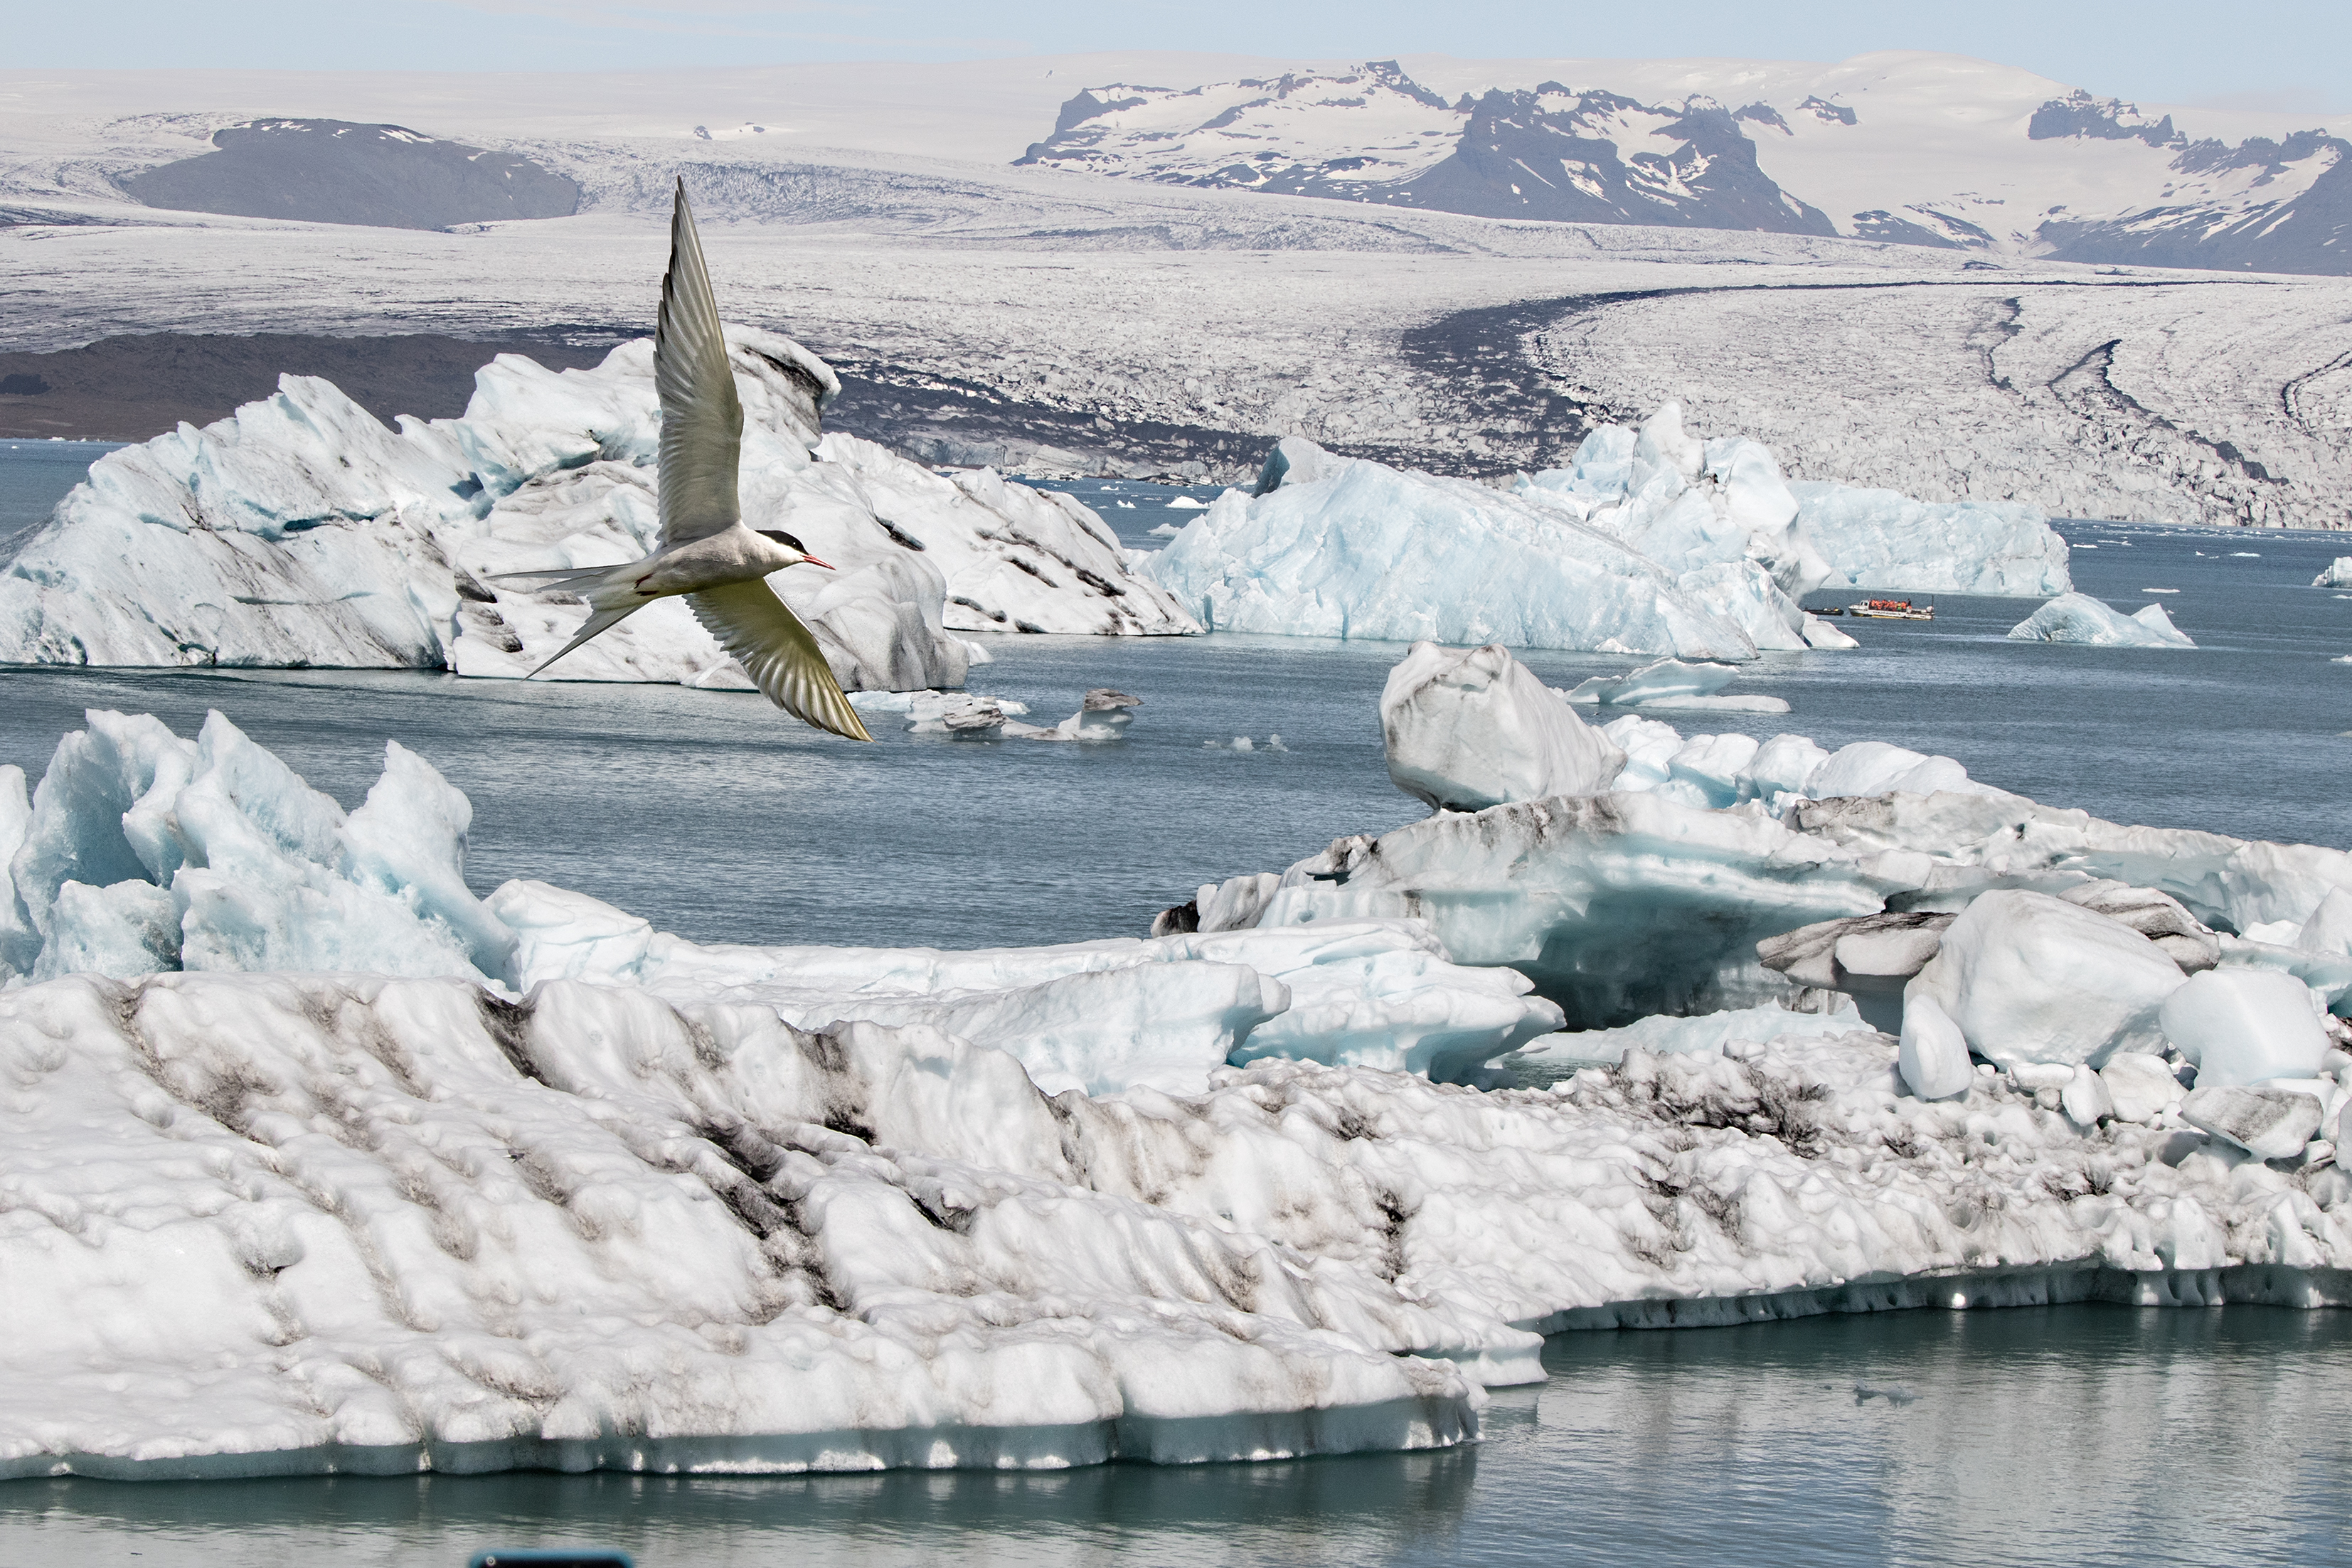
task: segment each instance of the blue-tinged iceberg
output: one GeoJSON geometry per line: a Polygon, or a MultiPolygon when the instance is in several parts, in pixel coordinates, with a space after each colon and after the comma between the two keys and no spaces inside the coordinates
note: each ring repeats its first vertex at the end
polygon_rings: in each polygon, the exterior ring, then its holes
{"type": "Polygon", "coordinates": [[[2163,604],[2152,602],[2126,616],[2100,601],[2080,593],[2067,592],[2051,600],[2010,631],[2010,639],[2109,647],[2194,648],[2194,642],[2173,625],[2163,604]]]}
{"type": "Polygon", "coordinates": [[[1691,659],[1750,660],[1759,648],[1804,648],[1803,613],[1767,572],[1743,561],[1707,562],[1678,573],[1557,507],[1465,479],[1443,477],[1335,455],[1293,437],[1277,446],[1255,497],[1229,490],[1142,568],[1210,629],[1281,634],[1661,653],[1691,659]]]}
{"type": "MultiPolygon", "coordinates": [[[[476,676],[520,676],[564,646],[586,613],[572,595],[496,586],[493,573],[619,563],[646,554],[656,539],[659,417],[649,341],[622,344],[596,369],[551,372],[522,356],[502,356],[480,371],[464,418],[384,425],[322,379],[285,376],[277,393],[202,430],[190,426],[107,455],[0,573],[0,663],[431,668],[476,676]]],[[[838,388],[829,368],[792,340],[751,328],[729,328],[730,353],[746,414],[740,486],[747,517],[793,532],[841,570],[778,573],[771,584],[811,626],[841,683],[852,689],[919,689],[961,685],[980,632],[1181,633],[1199,630],[1165,593],[1129,574],[1115,534],[1074,499],[1007,483],[985,470],[948,479],[854,437],[821,434],[822,408],[838,388]]],[[[750,681],[678,601],[654,604],[555,666],[557,677],[748,687],[750,681]]]]}
{"type": "Polygon", "coordinates": [[[1738,662],[1763,651],[1853,647],[1853,640],[1801,610],[1799,599],[1825,585],[2042,596],[2068,590],[2067,547],[2037,511],[2013,505],[1920,503],[1886,491],[1788,485],[1769,449],[1741,437],[1702,440],[1683,431],[1679,405],[1667,402],[1639,428],[1601,425],[1580,444],[1573,467],[1521,476],[1508,491],[1335,455],[1292,437],[1270,457],[1255,497],[1230,490],[1142,568],[1210,628],[1271,633],[1597,651],[1738,662]]]}
{"type": "Polygon", "coordinates": [[[1601,424],[1586,435],[1570,469],[1543,471],[1520,482],[1521,493],[1549,497],[1665,565],[1683,570],[1708,561],[1750,559],[1765,563],[1792,593],[1829,587],[2042,597],[2069,591],[2068,548],[2038,510],[2018,503],[1922,502],[1888,490],[1785,480],[1774,455],[1758,442],[1734,436],[1702,440],[1683,431],[1679,404],[1669,402],[1637,428],[1601,424]]]}

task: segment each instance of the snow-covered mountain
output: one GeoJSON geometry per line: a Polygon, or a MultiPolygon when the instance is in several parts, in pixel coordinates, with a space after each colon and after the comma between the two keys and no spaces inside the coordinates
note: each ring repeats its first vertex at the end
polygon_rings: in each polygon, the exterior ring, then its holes
{"type": "Polygon", "coordinates": [[[1077,92],[1021,163],[1167,183],[1297,194],[1498,217],[1810,234],[2080,261],[2341,274],[2352,271],[2352,145],[2322,128],[2240,124],[2250,117],[2200,116],[2195,128],[2023,71],[1948,56],[1888,52],[1827,67],[1744,62],[1375,62],[1339,71],[1301,70],[1181,89],[1112,83],[1077,92]]]}

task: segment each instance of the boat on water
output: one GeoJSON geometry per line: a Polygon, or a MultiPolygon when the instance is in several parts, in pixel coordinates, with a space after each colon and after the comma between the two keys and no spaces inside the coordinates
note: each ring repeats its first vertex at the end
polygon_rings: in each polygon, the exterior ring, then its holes
{"type": "Polygon", "coordinates": [[[1910,600],[1874,599],[1846,607],[1846,613],[1854,617],[1914,621],[1931,621],[1936,613],[1933,604],[1924,607],[1916,606],[1910,600]]]}

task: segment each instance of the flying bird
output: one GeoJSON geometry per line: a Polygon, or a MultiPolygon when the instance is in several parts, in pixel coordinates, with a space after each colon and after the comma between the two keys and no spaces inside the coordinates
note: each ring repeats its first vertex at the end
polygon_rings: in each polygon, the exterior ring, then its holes
{"type": "Polygon", "coordinates": [[[530,673],[534,675],[657,598],[683,595],[697,618],[777,706],[814,727],[864,742],[872,738],[839,685],[810,631],[765,583],[768,574],[804,563],[834,570],[787,531],[750,528],[741,519],[738,479],[743,418],[712,288],[682,179],[675,194],[671,260],[665,277],[656,340],[656,379],[662,415],[658,459],[659,543],[653,555],[622,566],[496,574],[495,580],[530,580],[579,593],[593,610],[577,636],[530,673]]]}

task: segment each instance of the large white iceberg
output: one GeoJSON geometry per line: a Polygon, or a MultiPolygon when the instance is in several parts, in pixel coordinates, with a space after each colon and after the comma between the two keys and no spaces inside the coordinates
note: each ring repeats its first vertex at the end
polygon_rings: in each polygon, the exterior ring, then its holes
{"type": "Polygon", "coordinates": [[[2090,645],[2164,648],[2194,648],[2192,640],[2174,627],[2162,603],[2152,602],[2128,616],[2118,612],[2100,601],[2080,593],[2067,592],[2048,601],[2007,633],[2013,640],[2090,645]]]}
{"type": "Polygon", "coordinates": [[[2352,556],[2336,557],[2315,579],[2312,586],[2325,588],[2352,588],[2352,556]]]}
{"type": "MultiPolygon", "coordinates": [[[[480,371],[464,418],[383,425],[326,381],[285,376],[277,393],[200,431],[191,426],[105,456],[0,575],[0,660],[26,663],[446,668],[465,675],[520,676],[564,645],[586,612],[567,595],[494,587],[493,573],[620,563],[646,552],[655,538],[658,418],[648,340],[620,345],[597,369],[551,372],[521,356],[502,356],[480,371]]],[[[746,416],[740,483],[746,516],[793,533],[842,570],[781,572],[771,584],[811,626],[845,687],[903,689],[960,685],[971,656],[961,632],[1169,633],[1199,630],[1165,592],[1129,573],[1114,533],[1072,498],[1008,484],[987,471],[947,479],[856,438],[820,434],[821,410],[838,389],[830,369],[789,339],[732,327],[728,340],[746,416]]],[[[747,678],[680,603],[653,606],[554,667],[561,678],[749,686],[747,678]]]]}
{"type": "Polygon", "coordinates": [[[2043,596],[2069,591],[2068,547],[2038,510],[2016,503],[1927,503],[1887,490],[1786,481],[1769,449],[1740,436],[1701,439],[1684,431],[1679,405],[1669,401],[1639,426],[1598,425],[1581,441],[1570,468],[1543,471],[1520,481],[1519,493],[1551,501],[1675,570],[1746,560],[1763,563],[1791,595],[1824,587],[2043,596]]]}
{"type": "Polygon", "coordinates": [[[151,719],[101,715],[64,742],[36,792],[0,768],[0,927],[15,973],[0,994],[0,1475],[215,1476],[541,1467],[708,1472],[1234,1459],[1452,1444],[1477,1434],[1482,1386],[1539,1379],[1538,1333],[1580,1327],[1729,1322],[1827,1311],[2079,1301],[2352,1306],[2352,1184],[2313,1137],[2352,1105],[2352,1080],[2315,1004],[2352,994],[2352,958],[2331,946],[2352,886],[2345,852],[2115,825],[1990,790],[1810,798],[1798,789],[1843,758],[1789,737],[1600,793],[1455,811],[1201,893],[1167,936],[981,952],[698,946],[576,893],[518,881],[478,901],[463,882],[464,798],[397,747],[363,806],[346,813],[221,720],[188,742],[151,719]],[[1759,937],[1867,915],[1830,944],[1852,966],[1940,977],[1897,1040],[1757,958],[1759,937]],[[2081,923],[2096,925],[2112,1029],[2087,1047],[2051,1022],[2086,978],[2081,923]],[[1514,1053],[1543,1090],[1441,1083],[1514,1053]],[[2156,889],[2217,926],[2218,969],[2185,938],[2156,889]],[[2187,1092],[2149,1051],[2170,1047],[2217,1080],[2187,1092]],[[1737,804],[1688,805],[1666,791],[1726,779],[1737,804]]]}
{"type": "Polygon", "coordinates": [[[1479,485],[1334,455],[1299,438],[1287,438],[1269,459],[1257,496],[1229,490],[1142,568],[1204,625],[1215,630],[1377,640],[1592,650],[1745,661],[1761,649],[1805,648],[1803,612],[1763,567],[1740,559],[1673,570],[1554,504],[1479,485]]]}

